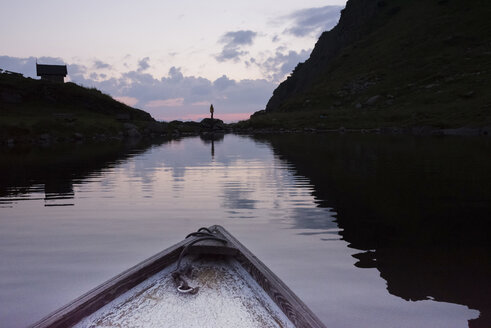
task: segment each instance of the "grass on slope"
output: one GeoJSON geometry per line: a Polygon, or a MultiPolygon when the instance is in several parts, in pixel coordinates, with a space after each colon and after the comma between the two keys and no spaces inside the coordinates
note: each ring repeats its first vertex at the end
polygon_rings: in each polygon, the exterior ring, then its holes
{"type": "Polygon", "coordinates": [[[14,75],[0,73],[0,137],[6,138],[11,137],[33,136],[45,133],[51,133],[61,137],[67,137],[76,132],[86,135],[104,134],[109,135],[115,135],[123,129],[121,118],[137,125],[142,125],[154,121],[149,114],[143,111],[132,108],[117,101],[96,89],[88,89],[72,83],[59,84],[46,81],[35,80],[14,75]]]}

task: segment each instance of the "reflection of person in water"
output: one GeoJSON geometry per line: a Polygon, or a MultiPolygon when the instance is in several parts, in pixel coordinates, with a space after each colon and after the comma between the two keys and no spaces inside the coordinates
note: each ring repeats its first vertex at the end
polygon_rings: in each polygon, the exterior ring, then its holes
{"type": "Polygon", "coordinates": [[[213,105],[212,103],[210,107],[211,118],[213,121],[214,109],[213,105]]]}

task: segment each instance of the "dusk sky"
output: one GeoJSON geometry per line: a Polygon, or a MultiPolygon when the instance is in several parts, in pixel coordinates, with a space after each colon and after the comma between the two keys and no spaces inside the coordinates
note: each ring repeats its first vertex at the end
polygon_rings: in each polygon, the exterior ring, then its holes
{"type": "Polygon", "coordinates": [[[298,63],[307,59],[321,32],[332,28],[337,22],[346,0],[298,0],[267,1],[253,0],[169,1],[147,0],[140,1],[114,0],[95,1],[29,0],[0,0],[0,11],[2,15],[0,22],[0,68],[22,73],[26,76],[35,77],[35,61],[45,64],[68,64],[68,80],[89,87],[95,87],[123,102],[151,113],[157,120],[198,120],[209,115],[208,110],[210,102],[214,104],[216,117],[228,122],[248,118],[251,113],[264,108],[273,91],[298,63]]]}

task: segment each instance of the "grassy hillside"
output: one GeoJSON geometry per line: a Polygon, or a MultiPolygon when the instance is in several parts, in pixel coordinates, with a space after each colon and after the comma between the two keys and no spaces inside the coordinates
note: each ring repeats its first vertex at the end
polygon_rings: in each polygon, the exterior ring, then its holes
{"type": "Polygon", "coordinates": [[[76,135],[78,139],[98,136],[113,137],[119,137],[127,133],[129,124],[136,127],[145,127],[156,122],[149,114],[141,110],[135,109],[121,103],[95,89],[88,89],[72,83],[61,84],[27,78],[18,75],[2,73],[0,77],[0,139],[34,140],[41,135],[48,138],[60,140],[69,139],[76,135]]]}
{"type": "Polygon", "coordinates": [[[326,33],[322,36],[308,61],[300,65],[278,89],[269,104],[265,115],[256,115],[248,122],[243,122],[241,126],[294,128],[298,127],[329,128],[360,128],[428,126],[443,128],[491,126],[491,30],[491,2],[482,0],[465,1],[449,0],[401,0],[371,1],[376,7],[370,17],[363,20],[359,9],[362,4],[366,6],[366,0],[350,0],[339,23],[342,27],[326,33]],[[336,43],[344,37],[354,41],[341,48],[332,57],[335,46],[332,37],[327,44],[329,33],[336,33],[336,43]],[[349,27],[363,21],[356,30],[349,27]]]}

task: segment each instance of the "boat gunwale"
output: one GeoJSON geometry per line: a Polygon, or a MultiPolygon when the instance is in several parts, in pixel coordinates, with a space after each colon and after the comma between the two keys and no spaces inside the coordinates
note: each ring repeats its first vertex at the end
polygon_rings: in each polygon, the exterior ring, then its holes
{"type": "Polygon", "coordinates": [[[62,327],[70,327],[81,321],[85,317],[95,312],[121,295],[165,268],[175,262],[178,258],[181,251],[190,240],[184,240],[160,252],[117,275],[77,298],[33,324],[29,328],[62,327]]]}
{"type": "Polygon", "coordinates": [[[212,227],[218,231],[230,242],[237,248],[238,252],[235,258],[246,270],[252,277],[263,289],[297,328],[324,328],[326,327],[320,320],[294,292],[275,274],[249,250],[224,228],[217,225],[212,227]]]}
{"type": "MultiPolygon", "coordinates": [[[[72,327],[84,318],[98,310],[132,288],[176,262],[182,250],[198,237],[190,237],[156,254],[112,278],[72,301],[33,324],[29,328],[45,328],[72,327]]],[[[226,239],[230,245],[218,245],[210,246],[210,243],[197,244],[193,245],[192,253],[210,253],[211,249],[216,248],[212,253],[230,255],[236,259],[277,305],[294,325],[299,328],[325,328],[325,326],[309,308],[268,268],[252,253],[225,229],[221,226],[215,225],[208,228],[212,231],[216,231],[226,239]]]]}

